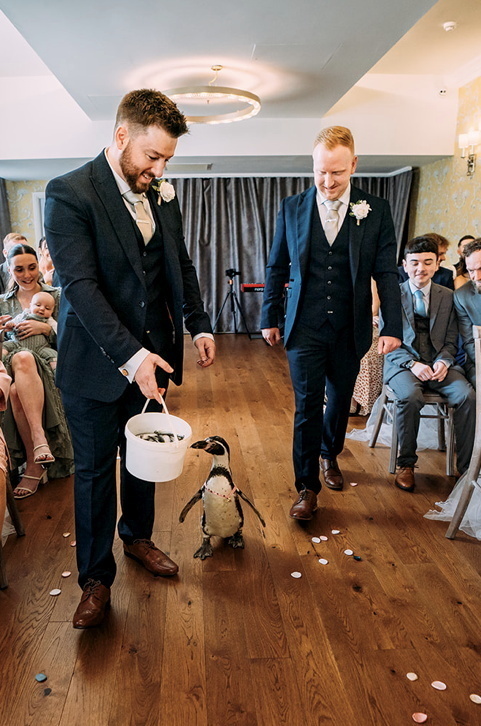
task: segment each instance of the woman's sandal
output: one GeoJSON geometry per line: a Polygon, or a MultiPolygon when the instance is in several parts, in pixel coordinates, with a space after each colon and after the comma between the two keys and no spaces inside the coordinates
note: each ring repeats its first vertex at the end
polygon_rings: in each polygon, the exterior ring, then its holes
{"type": "Polygon", "coordinates": [[[46,470],[45,472],[44,470],[40,476],[34,476],[23,474],[20,480],[27,479],[36,481],[35,489],[32,490],[25,487],[19,486],[16,487],[13,492],[14,499],[23,499],[33,495],[36,493],[39,485],[47,483],[48,479],[46,470]]]}
{"type": "Polygon", "coordinates": [[[43,464],[55,462],[55,458],[51,452],[48,444],[44,443],[46,444],[36,445],[38,446],[33,447],[33,452],[39,449],[43,449],[47,450],[42,454],[39,454],[34,457],[34,463],[39,464],[43,464]]]}

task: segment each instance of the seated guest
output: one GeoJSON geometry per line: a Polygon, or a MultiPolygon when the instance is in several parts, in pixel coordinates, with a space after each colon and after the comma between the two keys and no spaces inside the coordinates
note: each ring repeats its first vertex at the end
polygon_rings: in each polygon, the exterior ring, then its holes
{"type": "Polygon", "coordinates": [[[466,284],[456,290],[454,296],[454,303],[464,350],[466,354],[465,371],[468,379],[475,388],[476,383],[475,368],[475,350],[472,325],[481,325],[481,237],[468,243],[464,249],[464,256],[466,268],[470,278],[466,284]]]}
{"type": "Polygon", "coordinates": [[[60,285],[53,261],[50,255],[45,236],[39,240],[38,247],[38,251],[39,267],[44,283],[56,287],[60,287],[60,285]]]}
{"type": "Polygon", "coordinates": [[[5,260],[0,266],[0,295],[6,292],[10,278],[10,273],[7,258],[8,253],[11,248],[17,244],[23,244],[28,242],[23,235],[12,232],[6,235],[3,241],[3,253],[5,260]]]}
{"type": "Polygon", "coordinates": [[[398,470],[395,481],[397,487],[406,491],[413,491],[415,485],[414,468],[416,461],[417,438],[424,391],[432,391],[443,395],[449,405],[454,407],[454,419],[457,453],[457,466],[461,475],[468,468],[473,446],[475,422],[475,392],[464,376],[461,368],[455,364],[457,325],[453,302],[453,293],[444,287],[432,282],[438,261],[438,247],[430,237],[422,236],[409,241],[405,247],[403,265],[409,279],[401,285],[401,297],[403,313],[403,342],[400,348],[386,355],[383,379],[396,394],[396,419],[399,436],[398,470]]]}
{"type": "Polygon", "coordinates": [[[455,290],[467,283],[470,278],[466,268],[464,253],[466,245],[476,239],[471,235],[464,235],[459,241],[457,248],[459,260],[455,265],[456,272],[455,285],[455,290]]]}
{"type": "MultiPolygon", "coordinates": [[[[10,402],[5,414],[3,428],[14,468],[26,461],[26,467],[21,480],[15,491],[16,498],[24,498],[36,493],[40,480],[45,480],[45,465],[49,466],[49,478],[69,476],[73,470],[73,460],[71,442],[59,393],[55,385],[52,369],[44,359],[26,347],[9,353],[5,359],[5,366],[13,381],[10,393],[10,402]]],[[[56,302],[53,318],[57,317],[58,310],[59,290],[39,282],[39,270],[35,250],[27,245],[16,245],[7,253],[11,276],[11,289],[0,297],[0,321],[2,325],[29,307],[35,294],[42,291],[50,294],[56,302]]],[[[35,320],[25,320],[17,325],[17,335],[25,340],[34,335],[51,335],[52,328],[48,323],[35,320]]]]}
{"type": "MultiPolygon", "coordinates": [[[[433,240],[436,245],[438,250],[438,258],[436,270],[432,279],[432,281],[439,285],[445,286],[454,291],[454,282],[455,272],[454,267],[452,268],[441,266],[441,262],[446,259],[446,253],[449,246],[449,241],[444,237],[436,233],[427,233],[422,237],[433,240]]],[[[399,278],[401,282],[405,282],[408,278],[408,275],[403,265],[398,267],[399,278]]]]}
{"type": "MultiPolygon", "coordinates": [[[[4,520],[6,507],[6,479],[8,468],[8,455],[6,446],[2,431],[0,430],[0,537],[4,520]]],[[[2,362],[0,360],[0,411],[4,411],[7,405],[8,397],[11,381],[2,362]]]]}
{"type": "Polygon", "coordinates": [[[51,294],[45,291],[40,291],[33,296],[29,307],[24,310],[18,315],[4,324],[4,329],[8,335],[8,340],[4,341],[1,355],[5,357],[8,353],[22,349],[27,350],[33,350],[40,356],[45,359],[52,369],[56,369],[57,351],[51,347],[56,331],[56,321],[52,318],[55,308],[55,301],[51,294]],[[26,338],[22,336],[22,329],[16,327],[25,320],[35,320],[48,323],[50,327],[50,334],[43,333],[36,335],[32,335],[26,338]]]}

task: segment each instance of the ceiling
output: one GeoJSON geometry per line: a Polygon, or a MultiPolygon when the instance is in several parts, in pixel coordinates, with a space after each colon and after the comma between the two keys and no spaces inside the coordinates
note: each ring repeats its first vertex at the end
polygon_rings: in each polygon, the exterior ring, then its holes
{"type": "Polygon", "coordinates": [[[65,0],[0,0],[0,145],[0,176],[10,179],[45,179],[73,168],[94,155],[110,141],[116,106],[125,92],[137,87],[155,87],[161,90],[192,84],[204,85],[213,79],[212,64],[223,64],[218,85],[239,87],[259,95],[263,109],[255,119],[221,126],[192,125],[189,137],[180,140],[170,171],[176,174],[294,174],[311,172],[310,148],[316,131],[336,116],[354,129],[360,152],[360,171],[390,173],[402,167],[427,163],[452,152],[457,87],[480,73],[481,5],[480,0],[335,0],[259,0],[226,0],[222,5],[211,0],[181,0],[172,4],[151,0],[110,0],[75,3],[65,0]],[[392,76],[409,77],[409,87],[429,83],[438,91],[445,86],[452,93],[449,100],[432,99],[432,109],[445,102],[443,138],[410,141],[401,130],[383,143],[378,130],[380,101],[389,100],[385,113],[400,117],[389,94],[371,86],[381,78],[385,84],[392,76]],[[458,23],[457,30],[446,34],[441,25],[449,19],[458,23]],[[375,100],[370,124],[365,88],[369,87],[369,101],[375,100]]]}

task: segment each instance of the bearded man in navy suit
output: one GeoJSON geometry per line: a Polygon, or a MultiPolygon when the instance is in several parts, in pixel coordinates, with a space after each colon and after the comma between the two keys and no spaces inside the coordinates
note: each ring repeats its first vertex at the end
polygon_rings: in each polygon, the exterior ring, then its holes
{"type": "Polygon", "coordinates": [[[186,250],[179,207],[173,188],[165,182],[158,183],[156,192],[151,182],[162,176],[166,164],[174,154],[178,138],[188,131],[185,119],[173,102],[161,93],[145,89],[128,93],[119,105],[112,144],[84,167],[49,182],[46,192],[45,226],[48,245],[63,289],[58,328],[58,356],[57,377],[72,434],[75,456],[75,504],[77,559],[82,597],[73,619],[74,628],[89,628],[100,624],[110,603],[110,591],[116,569],[112,549],[116,519],[116,458],[119,445],[121,458],[120,490],[122,514],[117,527],[126,554],[157,576],[173,576],[179,567],[151,541],[154,521],[154,484],[137,479],[125,469],[125,421],[141,411],[145,398],[154,399],[158,408],[170,376],[177,385],[182,381],[183,323],[194,338],[202,368],[213,364],[215,351],[210,321],[203,307],[196,272],[186,250]]]}
{"type": "Polygon", "coordinates": [[[352,134],[346,127],[334,126],[322,130],[316,139],[313,153],[315,186],[303,193],[283,200],[267,267],[261,326],[264,339],[272,346],[281,340],[278,312],[287,282],[284,339],[296,403],[293,453],[295,485],[299,495],[290,511],[290,516],[299,520],[310,520],[317,507],[317,496],[320,490],[319,465],[322,469],[325,485],[332,489],[343,489],[343,477],[336,460],[343,448],[352,394],[361,359],[370,347],[372,340],[371,277],[377,284],[381,305],[383,324],[379,339],[379,354],[386,354],[400,346],[402,335],[401,308],[396,262],[396,240],[388,202],[351,186],[350,179],[357,165],[352,134]],[[327,408],[323,413],[325,391],[327,395],[327,408]]]}

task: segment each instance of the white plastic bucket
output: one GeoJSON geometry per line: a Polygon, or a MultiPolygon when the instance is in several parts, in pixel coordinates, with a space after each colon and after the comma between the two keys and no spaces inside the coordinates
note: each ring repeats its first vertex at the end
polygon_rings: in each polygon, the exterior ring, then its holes
{"type": "Polygon", "coordinates": [[[129,419],[125,427],[126,445],[126,469],[136,477],[145,481],[158,482],[170,481],[178,477],[182,472],[185,455],[192,437],[192,430],[189,424],[180,418],[169,414],[165,402],[161,399],[165,413],[152,412],[148,413],[145,411],[149,401],[147,401],[141,413],[129,419]],[[147,441],[140,438],[136,434],[153,432],[162,431],[173,433],[176,437],[175,441],[171,443],[164,443],[147,441]],[[179,440],[178,436],[185,437],[179,440]]]}

